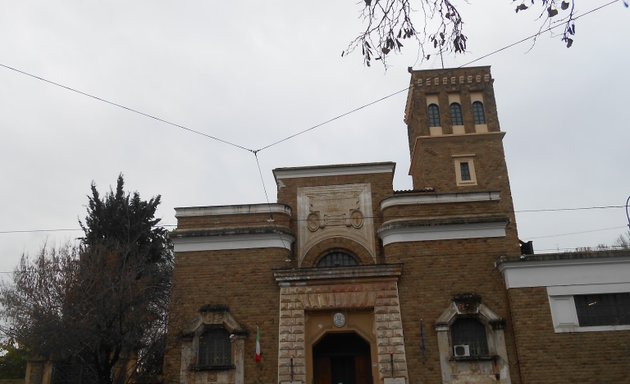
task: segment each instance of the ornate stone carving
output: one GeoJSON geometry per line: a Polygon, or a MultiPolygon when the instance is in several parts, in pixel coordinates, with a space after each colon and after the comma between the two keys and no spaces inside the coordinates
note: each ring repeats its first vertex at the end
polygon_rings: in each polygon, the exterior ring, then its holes
{"type": "Polygon", "coordinates": [[[477,313],[479,306],[481,303],[481,298],[479,295],[472,293],[461,293],[463,294],[458,294],[453,297],[453,301],[454,301],[458,308],[459,313],[465,314],[470,313],[477,313]]]}
{"type": "Polygon", "coordinates": [[[300,225],[298,229],[298,252],[300,265],[308,250],[319,242],[334,237],[348,238],[364,247],[374,257],[375,249],[373,230],[371,191],[369,184],[327,185],[329,186],[298,188],[298,221],[300,225]]]}

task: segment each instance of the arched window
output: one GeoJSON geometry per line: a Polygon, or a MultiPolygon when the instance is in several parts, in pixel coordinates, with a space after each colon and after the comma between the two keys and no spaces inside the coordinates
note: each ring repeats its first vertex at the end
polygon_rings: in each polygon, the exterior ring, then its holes
{"type": "Polygon", "coordinates": [[[462,114],[461,105],[458,103],[453,103],[449,105],[451,120],[452,125],[463,125],[463,118],[462,114]]]}
{"type": "Polygon", "coordinates": [[[232,361],[231,344],[228,331],[224,328],[220,327],[209,327],[199,336],[199,345],[198,360],[197,364],[198,368],[225,368],[232,365],[232,361]]]}
{"type": "Polygon", "coordinates": [[[451,337],[455,356],[464,357],[481,357],[489,355],[487,339],[485,327],[480,321],[475,318],[469,317],[457,318],[451,326],[451,337]]]}
{"type": "Polygon", "coordinates": [[[359,264],[354,256],[344,252],[340,251],[334,251],[328,253],[319,260],[316,267],[336,267],[351,266],[355,266],[359,264]]]}
{"type": "Polygon", "coordinates": [[[439,107],[435,104],[430,104],[428,107],[428,111],[427,115],[428,119],[428,123],[429,127],[437,127],[441,126],[440,119],[439,107]]]}
{"type": "Polygon", "coordinates": [[[472,103],[472,107],[474,122],[474,124],[486,124],[485,114],[483,105],[480,101],[476,101],[472,103]]]}

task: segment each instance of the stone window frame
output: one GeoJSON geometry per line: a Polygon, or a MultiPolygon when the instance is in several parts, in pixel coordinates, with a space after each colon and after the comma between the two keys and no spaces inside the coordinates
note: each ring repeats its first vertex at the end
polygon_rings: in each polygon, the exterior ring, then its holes
{"type": "Polygon", "coordinates": [[[475,361],[482,360],[500,360],[507,361],[507,352],[504,333],[505,321],[481,302],[481,297],[475,294],[465,293],[454,296],[450,304],[436,321],[435,329],[438,335],[438,344],[441,360],[475,361]],[[467,357],[456,357],[453,350],[454,346],[451,330],[455,321],[462,318],[473,318],[478,321],[484,326],[488,352],[486,356],[480,355],[475,355],[467,357]]]}
{"type": "Polygon", "coordinates": [[[457,186],[472,186],[477,185],[477,180],[475,166],[474,162],[475,154],[465,154],[463,155],[453,155],[454,166],[457,186]],[[467,167],[468,175],[469,177],[465,180],[462,170],[464,163],[467,167]]]}
{"type": "Polygon", "coordinates": [[[182,357],[180,373],[181,377],[181,382],[187,382],[186,375],[190,373],[202,374],[205,372],[215,372],[218,374],[225,374],[232,378],[227,381],[238,383],[244,383],[244,345],[245,339],[248,335],[247,330],[236,321],[229,311],[228,307],[224,305],[213,305],[209,304],[201,307],[198,311],[199,315],[182,331],[182,357]],[[230,365],[209,365],[211,366],[199,364],[199,358],[200,344],[202,336],[208,329],[222,329],[226,330],[230,344],[230,365]]]}

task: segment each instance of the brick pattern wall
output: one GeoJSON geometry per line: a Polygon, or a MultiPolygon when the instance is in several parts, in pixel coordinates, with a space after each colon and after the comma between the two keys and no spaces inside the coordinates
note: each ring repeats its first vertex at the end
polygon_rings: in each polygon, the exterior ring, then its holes
{"type": "Polygon", "coordinates": [[[525,383],[567,384],[571,383],[592,384],[621,384],[630,383],[630,331],[587,332],[571,333],[554,333],[546,287],[526,288],[509,289],[509,295],[513,310],[515,335],[519,350],[522,376],[525,383]]]}
{"type": "Polygon", "coordinates": [[[288,227],[290,218],[287,214],[271,213],[259,213],[257,214],[214,215],[186,217],[178,218],[178,231],[187,230],[215,229],[216,228],[243,228],[265,226],[269,226],[270,222],[269,219],[273,218],[275,225],[288,227]]]}
{"type": "Polygon", "coordinates": [[[277,379],[277,337],[278,325],[279,289],[270,270],[285,267],[285,260],[289,255],[289,251],[281,249],[250,249],[243,250],[204,252],[191,252],[177,254],[173,283],[173,291],[169,311],[169,333],[168,346],[164,368],[167,383],[179,383],[181,348],[178,341],[182,330],[199,316],[198,309],[207,304],[220,304],[227,305],[231,314],[249,333],[245,340],[245,383],[274,383],[277,379]],[[263,359],[258,365],[254,362],[256,328],[257,324],[260,330],[263,359]]]}
{"type": "Polygon", "coordinates": [[[412,86],[409,92],[405,115],[405,121],[408,126],[409,149],[412,151],[417,137],[430,135],[426,113],[427,109],[427,95],[438,95],[441,123],[445,134],[452,134],[448,97],[449,93],[457,93],[460,97],[465,130],[469,134],[475,132],[471,104],[471,93],[482,93],[488,131],[493,132],[499,132],[500,128],[496,108],[496,104],[490,71],[490,67],[471,67],[458,69],[419,71],[413,72],[410,85],[412,86]]]}
{"type": "Polygon", "coordinates": [[[498,315],[507,321],[505,333],[512,383],[519,384],[517,361],[506,291],[500,274],[494,267],[495,260],[505,253],[518,254],[518,247],[514,241],[513,235],[507,238],[450,240],[392,244],[385,247],[385,257],[389,263],[404,263],[404,272],[399,282],[400,302],[407,359],[411,384],[441,383],[441,371],[435,326],[435,321],[450,304],[455,294],[470,292],[480,295],[483,303],[498,315]],[[426,342],[426,353],[421,352],[420,322],[422,318],[426,342]]]}

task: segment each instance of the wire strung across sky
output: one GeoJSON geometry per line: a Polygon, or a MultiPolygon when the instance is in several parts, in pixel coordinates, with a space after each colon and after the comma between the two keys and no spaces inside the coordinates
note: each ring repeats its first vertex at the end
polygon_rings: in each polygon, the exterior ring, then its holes
{"type": "MultiPolygon", "coordinates": [[[[625,205],[601,205],[597,206],[580,207],[560,208],[553,208],[531,209],[515,210],[514,213],[535,213],[558,212],[565,212],[587,210],[618,209],[625,208],[625,205]]],[[[10,234],[55,232],[77,232],[83,230],[80,228],[52,228],[48,229],[35,229],[13,230],[0,230],[0,234],[10,234]]],[[[610,228],[603,228],[579,232],[575,234],[621,228],[619,227],[612,227],[610,228]]],[[[160,227],[176,227],[176,224],[161,224],[160,227]]],[[[295,221],[306,221],[306,219],[292,219],[295,221]]],[[[375,218],[371,216],[365,216],[365,218],[375,218]]],[[[262,173],[259,168],[259,172],[262,178],[262,173]]]]}
{"type": "MultiPolygon", "coordinates": [[[[0,63],[1,67],[81,95],[125,110],[183,130],[229,146],[249,152],[254,155],[266,200],[269,205],[269,199],[262,172],[258,155],[262,151],[287,141],[371,106],[407,91],[413,86],[411,85],[368,103],[362,105],[346,112],[263,146],[257,149],[249,148],[239,144],[165,119],[153,114],[147,113],[84,91],[48,79],[8,65],[0,63]]],[[[460,66],[464,67],[527,41],[535,39],[543,33],[550,31],[563,25],[562,20],[558,20],[551,26],[527,37],[490,52],[460,66]]],[[[626,207],[610,205],[611,206],[601,206],[570,208],[546,209],[537,209],[514,211],[518,213],[543,212],[571,211],[589,209],[602,209],[626,207]]],[[[81,229],[61,228],[52,229],[16,230],[0,231],[1,234],[73,231],[77,231],[81,229]]],[[[618,0],[614,0],[573,17],[576,20],[618,2],[618,0]]],[[[572,233],[576,234],[611,229],[612,228],[596,230],[572,233]]],[[[627,1],[622,2],[627,6],[627,1]]],[[[630,217],[628,226],[630,227],[630,217]]],[[[550,235],[545,237],[554,237],[550,235]]],[[[566,234],[556,235],[561,236],[566,234]]]]}
{"type": "MultiPolygon", "coordinates": [[[[257,149],[249,148],[239,144],[188,127],[165,119],[153,114],[148,113],[104,98],[57,82],[2,63],[0,63],[1,67],[84,96],[143,116],[203,137],[255,154],[306,133],[344,117],[376,104],[396,95],[409,90],[411,86],[405,88],[360,106],[322,122],[273,142],[257,149]]],[[[529,40],[534,39],[546,32],[550,31],[563,25],[559,19],[556,24],[513,43],[507,45],[477,58],[458,67],[464,67],[529,40]]],[[[578,15],[574,16],[572,20],[576,20],[618,2],[618,0],[613,0],[609,2],[578,15]]],[[[627,1],[623,3],[627,5],[627,1]]]]}

